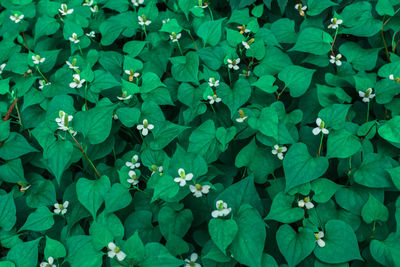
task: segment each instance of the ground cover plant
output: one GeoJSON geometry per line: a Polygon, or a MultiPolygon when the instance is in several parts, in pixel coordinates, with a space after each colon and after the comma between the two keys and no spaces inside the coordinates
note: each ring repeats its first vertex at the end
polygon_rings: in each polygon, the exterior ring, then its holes
{"type": "Polygon", "coordinates": [[[80,0],[63,1],[0,0],[0,218],[0,267],[180,266],[248,266],[252,267],[287,266],[400,266],[400,165],[400,59],[397,47],[400,39],[400,0],[363,1],[359,0],[216,0],[208,2],[199,0],[80,0]]]}

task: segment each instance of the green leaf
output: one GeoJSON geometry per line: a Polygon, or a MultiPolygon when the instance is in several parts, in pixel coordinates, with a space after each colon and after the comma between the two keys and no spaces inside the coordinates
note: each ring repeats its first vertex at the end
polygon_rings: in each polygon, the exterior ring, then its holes
{"type": "Polygon", "coordinates": [[[378,220],[385,222],[387,221],[389,216],[389,212],[386,206],[378,200],[371,194],[369,194],[369,196],[368,200],[363,207],[361,213],[361,215],[364,221],[368,224],[369,224],[378,220]]]}
{"type": "Polygon", "coordinates": [[[331,50],[331,45],[330,45],[333,41],[331,35],[327,33],[320,29],[311,27],[308,27],[301,30],[297,40],[293,48],[288,51],[296,51],[309,53],[317,55],[323,55],[327,53],[331,50]]]}
{"type": "Polygon", "coordinates": [[[316,244],[314,234],[312,230],[308,228],[300,228],[298,233],[291,227],[285,224],[281,226],[278,230],[276,234],[276,238],[279,250],[285,258],[289,266],[295,266],[302,261],[313,252],[316,244]]]}
{"type": "Polygon", "coordinates": [[[290,95],[293,97],[300,97],[306,92],[310,85],[315,70],[304,68],[300,66],[292,65],[283,70],[278,74],[278,78],[284,82],[286,87],[290,89],[290,95]]]}
{"type": "Polygon", "coordinates": [[[189,143],[188,152],[197,153],[201,155],[206,159],[212,157],[210,161],[215,161],[218,155],[217,148],[216,132],[215,125],[213,120],[207,120],[195,129],[192,133],[189,138],[189,143]]]}
{"type": "Polygon", "coordinates": [[[155,74],[151,72],[148,72],[143,75],[142,80],[143,81],[141,86],[140,88],[140,92],[142,93],[146,93],[150,92],[155,89],[159,87],[166,87],[166,85],[161,82],[159,77],[155,74]]]}
{"type": "Polygon", "coordinates": [[[139,236],[137,231],[132,235],[131,235],[127,241],[126,240],[125,244],[123,248],[123,251],[127,253],[128,257],[132,258],[135,262],[140,262],[144,260],[145,258],[145,248],[143,243],[139,236]]]}
{"type": "Polygon", "coordinates": [[[122,185],[118,183],[115,183],[111,188],[105,195],[104,197],[105,201],[105,207],[107,212],[111,213],[124,208],[128,206],[131,202],[132,201],[132,197],[129,190],[122,185]]]}
{"type": "Polygon", "coordinates": [[[359,138],[353,134],[344,129],[336,131],[331,131],[328,137],[327,148],[327,158],[347,158],[353,155],[358,152],[361,148],[361,143],[359,138]]]}
{"type": "Polygon", "coordinates": [[[229,88],[226,84],[222,83],[218,86],[216,91],[218,96],[220,97],[222,102],[228,107],[231,113],[231,117],[233,118],[239,107],[246,103],[249,98],[251,93],[251,89],[250,85],[247,80],[239,78],[241,79],[237,80],[233,87],[233,89],[229,88]]]}
{"type": "Polygon", "coordinates": [[[104,90],[109,89],[115,87],[121,86],[121,82],[115,79],[113,75],[111,73],[104,71],[100,70],[96,70],[95,72],[94,70],[94,80],[92,84],[91,82],[90,91],[91,91],[95,93],[99,93],[103,91],[104,90]]]}
{"type": "Polygon", "coordinates": [[[227,18],[221,18],[221,19],[213,21],[207,21],[201,24],[197,31],[197,35],[201,38],[203,39],[203,43],[204,45],[209,44],[212,46],[216,46],[220,41],[222,33],[221,27],[223,21],[227,18]]]}
{"type": "Polygon", "coordinates": [[[188,52],[185,56],[176,57],[174,58],[170,58],[172,65],[171,71],[173,76],[175,80],[182,82],[192,82],[196,84],[198,84],[198,77],[199,61],[199,57],[196,53],[192,52],[188,52]]]}
{"type": "Polygon", "coordinates": [[[62,258],[66,256],[66,250],[63,244],[62,243],[47,236],[46,237],[46,243],[44,251],[45,258],[48,259],[49,257],[53,257],[55,259],[62,258]]]}
{"type": "Polygon", "coordinates": [[[326,9],[332,6],[334,6],[339,5],[329,0],[309,0],[307,3],[308,8],[307,13],[308,16],[314,16],[318,15],[326,9]]]}
{"type": "Polygon", "coordinates": [[[161,209],[158,215],[158,218],[160,226],[160,230],[163,235],[166,239],[169,239],[169,235],[175,235],[181,237],[185,235],[190,228],[191,224],[193,220],[193,215],[190,209],[186,209],[178,212],[167,206],[161,209]]]}
{"type": "Polygon", "coordinates": [[[25,223],[19,230],[19,231],[28,230],[40,232],[40,231],[44,231],[49,229],[53,226],[54,222],[53,218],[54,214],[46,207],[42,206],[42,207],[37,208],[34,212],[30,213],[25,223]]]}
{"type": "Polygon", "coordinates": [[[393,118],[387,121],[382,125],[384,126],[379,127],[378,132],[381,137],[390,142],[399,143],[400,143],[400,116],[394,116],[393,118]]]}
{"type": "Polygon", "coordinates": [[[180,188],[179,186],[170,175],[164,174],[163,173],[162,180],[161,178],[154,188],[154,192],[152,198],[152,202],[156,201],[157,199],[161,199],[165,201],[168,201],[174,197],[178,194],[180,188]]]}
{"type": "Polygon", "coordinates": [[[337,184],[330,180],[325,178],[320,178],[311,182],[311,186],[312,190],[314,193],[312,200],[319,203],[324,203],[329,201],[339,188],[343,187],[342,186],[337,184]]]}
{"type": "Polygon", "coordinates": [[[7,139],[0,148],[0,158],[7,160],[15,159],[32,152],[38,152],[38,150],[31,146],[23,136],[15,132],[11,132],[9,135],[7,139]]]}
{"type": "Polygon", "coordinates": [[[99,178],[95,180],[91,180],[84,178],[80,178],[76,184],[76,191],[79,202],[90,212],[94,219],[96,218],[96,214],[103,202],[106,194],[110,189],[110,181],[108,177],[103,175],[99,178]]]}
{"type": "Polygon", "coordinates": [[[249,125],[252,128],[259,131],[266,136],[267,136],[271,137],[278,141],[278,125],[279,123],[278,114],[275,108],[274,108],[270,106],[268,107],[264,107],[261,111],[260,116],[258,119],[251,117],[248,119],[249,125]]]}
{"type": "Polygon", "coordinates": [[[270,93],[275,93],[278,88],[278,86],[274,85],[274,83],[276,79],[274,76],[270,75],[262,75],[257,81],[252,83],[252,84],[250,85],[255,86],[265,92],[270,93]]]}
{"type": "Polygon", "coordinates": [[[259,214],[256,209],[255,209],[250,206],[245,204],[240,208],[236,218],[236,222],[239,229],[237,234],[235,238],[230,247],[230,251],[233,255],[233,258],[237,260],[239,263],[254,267],[261,266],[261,262],[266,236],[265,225],[259,214]]]}
{"type": "Polygon", "coordinates": [[[342,263],[354,260],[363,260],[360,254],[356,236],[351,226],[344,222],[340,220],[331,220],[326,223],[325,228],[325,235],[323,239],[325,242],[325,247],[321,247],[317,246],[314,251],[315,256],[320,260],[327,263],[333,264],[342,263]]]}
{"type": "Polygon", "coordinates": [[[378,14],[382,16],[385,15],[394,16],[395,12],[393,8],[392,4],[390,0],[378,0],[377,4],[375,8],[378,14]]]}
{"type": "Polygon", "coordinates": [[[37,239],[32,241],[24,242],[12,247],[8,253],[6,258],[14,263],[18,267],[35,267],[37,266],[38,258],[38,249],[40,238],[37,239]]]}
{"type": "Polygon", "coordinates": [[[327,158],[321,157],[313,158],[309,153],[306,145],[302,143],[296,143],[290,147],[283,161],[283,167],[285,172],[286,180],[286,185],[285,190],[286,192],[295,187],[314,180],[320,177],[325,173],[328,168],[329,164],[327,158]]]}
{"type": "Polygon", "coordinates": [[[67,244],[68,255],[66,259],[70,263],[71,267],[77,267],[81,266],[90,267],[94,267],[101,266],[103,253],[95,250],[92,244],[92,237],[85,235],[75,235],[68,238],[66,242],[67,244]]]}
{"type": "Polygon", "coordinates": [[[140,263],[140,267],[152,267],[156,266],[165,267],[180,266],[184,264],[184,261],[178,259],[172,256],[166,248],[160,244],[156,243],[147,243],[145,246],[145,260],[140,263]]]}
{"type": "Polygon", "coordinates": [[[400,248],[398,242],[400,235],[397,231],[394,233],[390,233],[388,237],[383,241],[375,239],[371,241],[370,246],[370,251],[372,256],[376,261],[384,266],[398,266],[400,263],[400,248]]]}
{"type": "Polygon", "coordinates": [[[270,211],[265,219],[266,220],[273,220],[284,223],[292,223],[296,222],[300,220],[304,217],[304,209],[297,207],[292,207],[295,203],[295,198],[283,192],[279,192],[274,198],[271,207],[270,211]]]}
{"type": "Polygon", "coordinates": [[[17,217],[16,216],[16,208],[12,192],[9,193],[0,195],[0,227],[6,231],[10,231],[13,227],[15,225],[17,217]]]}
{"type": "Polygon", "coordinates": [[[127,127],[132,127],[136,124],[138,123],[140,116],[141,113],[139,109],[135,107],[129,108],[131,107],[122,107],[118,109],[117,108],[116,114],[123,125],[127,127]]]}
{"type": "Polygon", "coordinates": [[[378,53],[382,48],[364,49],[356,43],[351,42],[347,42],[341,45],[339,49],[340,53],[344,55],[348,62],[352,63],[354,69],[361,71],[369,71],[375,68],[378,56],[378,53]]]}
{"type": "Polygon", "coordinates": [[[223,252],[225,252],[226,248],[231,244],[235,237],[238,231],[238,227],[235,221],[233,220],[225,220],[217,218],[218,219],[212,219],[209,221],[208,228],[211,238],[214,242],[217,247],[223,252]]]}
{"type": "Polygon", "coordinates": [[[13,160],[7,162],[7,163],[0,166],[0,180],[11,183],[15,183],[22,182],[27,183],[26,179],[24,177],[24,171],[21,160],[20,158],[13,160]]]}
{"type": "Polygon", "coordinates": [[[5,140],[9,137],[10,131],[10,122],[9,120],[7,121],[0,120],[0,141],[4,141],[5,140]]]}
{"type": "Polygon", "coordinates": [[[318,117],[322,119],[330,128],[337,130],[344,128],[346,121],[346,117],[351,106],[352,105],[342,104],[333,104],[324,108],[318,113],[318,117]]]}
{"type": "Polygon", "coordinates": [[[353,174],[354,176],[354,181],[359,184],[369,187],[380,188],[390,187],[393,185],[389,175],[386,171],[386,169],[391,169],[392,165],[388,158],[381,154],[370,153],[365,155],[363,161],[359,167],[353,174]]]}
{"type": "Polygon", "coordinates": [[[61,178],[65,170],[70,163],[72,157],[73,151],[73,147],[71,142],[65,141],[57,140],[47,147],[43,154],[43,156],[47,163],[50,169],[55,176],[58,183],[61,184],[61,178]]]}

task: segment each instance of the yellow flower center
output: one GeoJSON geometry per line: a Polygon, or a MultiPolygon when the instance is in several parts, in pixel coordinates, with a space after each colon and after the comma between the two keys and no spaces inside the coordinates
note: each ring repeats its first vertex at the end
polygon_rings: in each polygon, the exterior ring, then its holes
{"type": "Polygon", "coordinates": [[[196,189],[199,191],[203,190],[202,189],[202,186],[199,184],[195,184],[196,189]]]}

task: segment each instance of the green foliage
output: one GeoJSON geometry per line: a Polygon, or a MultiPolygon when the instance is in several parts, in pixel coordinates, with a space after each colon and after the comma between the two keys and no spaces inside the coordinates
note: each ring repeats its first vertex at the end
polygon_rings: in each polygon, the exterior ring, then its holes
{"type": "Polygon", "coordinates": [[[400,266],[400,157],[400,107],[399,0],[301,0],[296,1],[280,0],[80,0],[60,1],[2,0],[1,4],[0,39],[0,267],[29,267],[40,266],[79,267],[122,266],[131,267],[226,266],[274,267],[281,266],[400,266]]]}

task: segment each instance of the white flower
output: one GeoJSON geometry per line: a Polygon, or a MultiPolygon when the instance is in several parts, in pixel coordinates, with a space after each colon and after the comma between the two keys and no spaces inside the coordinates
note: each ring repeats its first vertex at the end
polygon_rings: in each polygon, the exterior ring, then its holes
{"type": "Polygon", "coordinates": [[[45,80],[39,80],[39,88],[41,91],[44,87],[45,86],[52,84],[49,82],[45,83],[45,80]]]}
{"type": "Polygon", "coordinates": [[[215,80],[215,78],[213,77],[211,78],[209,78],[209,82],[208,83],[210,87],[218,87],[219,85],[219,80],[215,80]]]}
{"type": "Polygon", "coordinates": [[[295,9],[298,10],[298,11],[301,16],[305,16],[305,12],[304,12],[307,8],[307,6],[304,6],[300,3],[295,5],[295,9]]]}
{"type": "Polygon", "coordinates": [[[335,18],[332,18],[331,20],[331,24],[327,27],[330,28],[335,29],[339,27],[340,24],[342,24],[343,20],[335,18]]]}
{"type": "Polygon", "coordinates": [[[23,14],[19,15],[17,14],[13,14],[15,15],[12,15],[11,14],[10,19],[16,23],[19,23],[24,17],[24,15],[23,14]]]}
{"type": "Polygon", "coordinates": [[[140,25],[144,26],[148,26],[151,22],[151,21],[146,19],[145,15],[141,15],[143,16],[138,16],[139,24],[140,25]]]}
{"type": "Polygon", "coordinates": [[[145,136],[148,134],[149,130],[151,130],[155,127],[154,126],[153,124],[149,124],[147,119],[144,119],[142,124],[137,125],[137,129],[140,131],[141,130],[142,135],[145,136]]]}
{"type": "Polygon", "coordinates": [[[76,70],[74,69],[79,69],[78,65],[77,67],[76,64],[76,58],[74,58],[72,62],[72,63],[68,61],[66,61],[66,63],[70,69],[76,70]]]}
{"type": "Polygon", "coordinates": [[[315,127],[312,131],[313,134],[316,135],[317,135],[322,131],[323,134],[329,134],[329,129],[328,131],[325,127],[325,122],[323,121],[319,118],[317,118],[316,123],[318,127],[315,127]]]}
{"type": "Polygon", "coordinates": [[[203,186],[199,184],[194,184],[196,185],[189,185],[189,188],[191,192],[192,192],[194,196],[198,198],[202,196],[204,194],[208,194],[211,187],[210,185],[203,185],[203,186]]]}
{"type": "Polygon", "coordinates": [[[98,5],[94,5],[94,6],[90,8],[93,14],[94,13],[99,11],[98,5]]]}
{"type": "Polygon", "coordinates": [[[85,79],[80,79],[80,75],[78,74],[74,74],[73,77],[73,82],[70,83],[70,87],[73,88],[81,88],[83,84],[85,81],[85,79]]]}
{"type": "Polygon", "coordinates": [[[85,3],[83,3],[83,6],[92,6],[93,4],[93,0],[85,0],[85,3]]]}
{"type": "Polygon", "coordinates": [[[185,259],[185,262],[187,262],[184,267],[201,267],[201,265],[197,263],[196,262],[198,258],[198,254],[196,253],[192,253],[190,257],[190,259],[185,259]]]}
{"type": "Polygon", "coordinates": [[[138,155],[134,155],[131,160],[129,163],[129,161],[125,163],[126,166],[132,169],[139,168],[141,164],[139,163],[139,159],[138,155]]]}
{"type": "Polygon", "coordinates": [[[131,170],[130,172],[129,170],[128,176],[131,178],[127,179],[127,182],[135,186],[136,185],[139,183],[139,177],[137,176],[135,171],[131,170]]]}
{"type": "Polygon", "coordinates": [[[114,120],[118,120],[119,119],[118,115],[114,112],[113,117],[114,120]]]}
{"type": "Polygon", "coordinates": [[[36,65],[37,65],[44,62],[45,60],[45,58],[42,58],[38,55],[34,55],[36,56],[32,56],[33,63],[36,65]]]}
{"type": "Polygon", "coordinates": [[[320,248],[321,247],[325,247],[325,241],[322,240],[323,236],[324,238],[324,233],[321,231],[317,232],[319,233],[314,233],[315,237],[316,237],[316,241],[320,248]]]}
{"type": "Polygon", "coordinates": [[[231,212],[231,208],[227,208],[227,203],[221,200],[219,200],[216,202],[216,206],[217,210],[212,211],[212,217],[216,218],[221,217],[223,217],[227,215],[231,212]]]}
{"type": "Polygon", "coordinates": [[[63,3],[62,5],[61,3],[61,9],[59,9],[59,10],[61,14],[61,15],[65,16],[69,14],[72,14],[74,10],[75,9],[69,9],[67,8],[67,4],[63,3]]]}
{"type": "Polygon", "coordinates": [[[88,33],[86,33],[86,36],[93,38],[95,38],[95,31],[91,31],[88,33]]]}
{"type": "Polygon", "coordinates": [[[184,169],[182,168],[181,167],[178,171],[179,177],[174,178],[174,181],[181,184],[178,184],[182,187],[186,185],[186,182],[192,180],[193,178],[193,174],[191,173],[186,174],[184,169]]]}
{"type": "Polygon", "coordinates": [[[314,208],[314,204],[313,204],[308,196],[306,197],[305,198],[298,201],[298,207],[302,208],[306,207],[306,209],[310,209],[314,208]]]}
{"type": "Polygon", "coordinates": [[[208,99],[210,104],[212,105],[212,104],[221,102],[221,98],[217,97],[217,94],[216,96],[215,92],[213,96],[207,96],[208,99]]]}
{"type": "Polygon", "coordinates": [[[359,96],[362,97],[362,101],[365,102],[370,102],[370,99],[373,99],[375,95],[376,94],[372,94],[373,90],[372,88],[368,88],[365,92],[361,91],[359,91],[359,96]]]}
{"type": "Polygon", "coordinates": [[[241,123],[249,117],[247,116],[245,116],[244,111],[240,109],[238,112],[239,112],[239,116],[241,117],[237,118],[236,117],[236,121],[240,123],[241,123]]]}
{"type": "Polygon", "coordinates": [[[20,188],[20,192],[23,192],[28,190],[31,186],[32,185],[28,185],[21,183],[19,183],[21,187],[20,188]]]}
{"type": "Polygon", "coordinates": [[[284,157],[283,154],[284,153],[287,151],[287,147],[284,146],[280,147],[277,143],[274,147],[273,151],[272,149],[272,154],[277,155],[277,157],[281,160],[283,160],[284,157]]]}
{"type": "Polygon", "coordinates": [[[242,41],[242,45],[246,48],[244,49],[250,49],[250,44],[249,46],[248,42],[244,41],[242,41]]]}
{"type": "Polygon", "coordinates": [[[59,118],[56,118],[55,120],[59,127],[57,128],[64,131],[68,131],[70,129],[69,126],[69,122],[72,121],[73,117],[72,115],[68,115],[68,114],[61,110],[59,112],[59,118]]]}
{"type": "Polygon", "coordinates": [[[171,41],[174,42],[178,42],[178,41],[181,37],[181,33],[176,34],[175,32],[172,32],[170,36],[171,41]]]}
{"type": "Polygon", "coordinates": [[[144,3],[144,0],[131,0],[131,1],[134,6],[138,6],[144,3]]]}
{"type": "Polygon", "coordinates": [[[78,37],[76,33],[73,33],[71,37],[69,37],[69,40],[74,43],[76,44],[80,42],[80,39],[79,41],[78,37]]]}
{"type": "Polygon", "coordinates": [[[125,73],[130,76],[137,78],[141,75],[139,74],[141,73],[135,72],[131,69],[129,70],[125,70],[125,73]]]}
{"type": "Polygon", "coordinates": [[[162,20],[163,25],[164,24],[170,21],[170,19],[168,17],[166,20],[162,20]]]}
{"type": "Polygon", "coordinates": [[[4,63],[0,65],[0,76],[2,74],[4,69],[6,65],[6,63],[4,63]]]}
{"type": "MultiPolygon", "coordinates": [[[[389,77],[390,80],[395,80],[394,75],[392,74],[390,74],[389,77]]],[[[1,73],[0,72],[0,74],[1,74],[1,73]]]]}
{"type": "Polygon", "coordinates": [[[240,34],[247,33],[251,32],[250,31],[249,29],[246,29],[246,25],[240,25],[242,26],[238,26],[236,27],[240,30],[240,34]]]}
{"type": "Polygon", "coordinates": [[[120,101],[129,100],[132,96],[133,95],[128,95],[127,92],[128,91],[123,91],[122,95],[121,97],[117,97],[117,99],[122,100],[120,101]]]}
{"type": "Polygon", "coordinates": [[[117,246],[112,242],[110,242],[107,246],[109,250],[108,253],[108,257],[113,258],[116,256],[119,261],[123,261],[125,259],[126,255],[125,253],[121,251],[119,247],[117,246]]]}
{"type": "Polygon", "coordinates": [[[335,64],[338,66],[341,66],[342,64],[343,63],[339,60],[343,57],[342,56],[341,54],[337,54],[336,56],[331,55],[330,63],[335,64]]]}
{"type": "Polygon", "coordinates": [[[157,167],[156,165],[152,165],[152,171],[151,176],[157,172],[158,170],[159,175],[162,176],[163,172],[163,166],[161,166],[157,167]]]}
{"type": "Polygon", "coordinates": [[[56,267],[56,265],[52,263],[54,263],[54,261],[53,257],[49,257],[47,260],[47,261],[48,262],[44,261],[40,263],[40,267],[56,267]]]}
{"type": "Polygon", "coordinates": [[[199,7],[204,9],[208,7],[208,4],[205,0],[203,3],[203,0],[198,0],[198,5],[194,7],[199,7]]]}
{"type": "Polygon", "coordinates": [[[240,63],[240,58],[238,58],[234,60],[229,59],[227,60],[228,64],[228,66],[231,70],[233,68],[234,70],[238,70],[239,68],[238,64],[240,63]]]}
{"type": "Polygon", "coordinates": [[[61,213],[63,215],[67,212],[67,208],[69,204],[69,203],[70,202],[66,201],[62,204],[56,203],[54,204],[55,210],[54,208],[54,213],[59,214],[61,213]]]}

